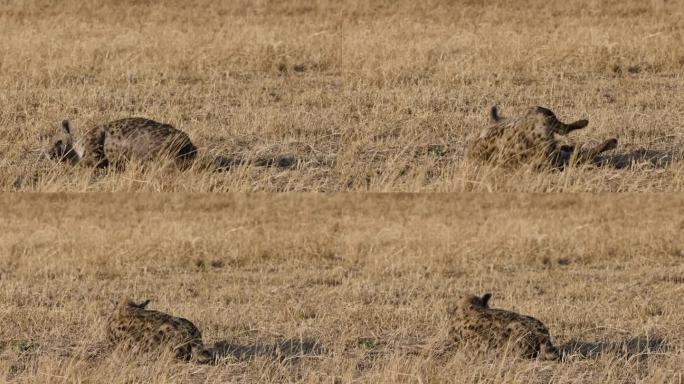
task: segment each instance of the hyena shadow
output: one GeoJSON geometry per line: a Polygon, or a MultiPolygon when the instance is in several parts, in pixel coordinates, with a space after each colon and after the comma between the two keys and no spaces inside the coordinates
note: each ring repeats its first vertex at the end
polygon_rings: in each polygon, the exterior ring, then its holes
{"type": "Polygon", "coordinates": [[[217,156],[209,162],[219,171],[227,171],[234,167],[252,164],[258,167],[287,169],[295,167],[299,160],[294,154],[280,154],[269,157],[259,157],[252,159],[248,159],[244,157],[233,155],[230,156],[222,155],[217,156]]]}
{"type": "Polygon", "coordinates": [[[280,339],[270,343],[266,343],[248,344],[248,345],[232,343],[227,341],[217,341],[212,348],[215,356],[218,359],[232,358],[241,361],[251,360],[255,358],[262,357],[282,361],[288,361],[297,360],[308,357],[318,356],[325,353],[325,349],[316,342],[311,340],[291,339],[280,339]]]}
{"type": "Polygon", "coordinates": [[[599,165],[612,167],[618,169],[628,168],[632,166],[644,166],[644,165],[655,168],[665,168],[671,164],[677,157],[674,151],[643,149],[644,148],[622,153],[618,153],[610,155],[601,155],[596,161],[599,165]]]}
{"type": "Polygon", "coordinates": [[[664,352],[669,349],[664,339],[656,337],[642,336],[635,336],[620,340],[591,342],[572,340],[558,347],[559,350],[564,358],[569,358],[576,357],[588,359],[594,359],[598,358],[602,355],[609,354],[629,359],[636,358],[640,360],[647,358],[650,355],[664,352]]]}

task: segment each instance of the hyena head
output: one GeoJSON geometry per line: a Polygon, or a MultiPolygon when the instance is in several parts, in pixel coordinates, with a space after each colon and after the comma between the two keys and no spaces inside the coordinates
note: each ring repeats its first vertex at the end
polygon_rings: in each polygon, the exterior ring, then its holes
{"type": "Polygon", "coordinates": [[[47,154],[51,159],[66,162],[75,163],[81,158],[74,147],[73,130],[73,124],[68,120],[64,120],[61,124],[60,130],[53,136],[47,149],[47,154]]]}
{"type": "Polygon", "coordinates": [[[200,364],[209,364],[214,363],[216,359],[216,355],[214,351],[210,348],[205,347],[202,343],[193,343],[191,346],[191,361],[200,364]]]}
{"type": "Polygon", "coordinates": [[[542,124],[544,128],[550,130],[555,133],[561,135],[565,135],[574,130],[583,128],[588,125],[588,120],[584,119],[568,124],[559,121],[553,112],[546,108],[537,106],[529,109],[526,115],[529,118],[533,118],[537,120],[539,124],[542,124]]]}
{"type": "Polygon", "coordinates": [[[563,357],[563,355],[559,349],[553,345],[549,339],[547,339],[540,345],[540,349],[536,357],[541,360],[561,360],[563,357]]]}

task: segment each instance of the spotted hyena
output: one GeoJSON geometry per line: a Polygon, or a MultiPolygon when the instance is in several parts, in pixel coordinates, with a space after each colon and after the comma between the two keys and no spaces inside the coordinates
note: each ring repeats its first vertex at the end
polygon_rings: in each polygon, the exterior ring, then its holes
{"type": "Polygon", "coordinates": [[[593,162],[600,153],[617,147],[617,139],[613,138],[597,143],[586,143],[579,145],[560,145],[555,136],[559,135],[564,136],[575,130],[585,128],[588,124],[588,120],[584,119],[568,124],[559,121],[553,112],[546,108],[537,106],[529,108],[522,116],[506,118],[500,116],[495,105],[491,109],[490,116],[491,124],[471,145],[469,151],[470,157],[487,162],[506,165],[518,165],[524,163],[531,163],[539,165],[550,165],[556,168],[562,168],[571,163],[575,164],[593,162]]]}
{"type": "Polygon", "coordinates": [[[456,309],[452,311],[450,335],[457,344],[463,347],[472,348],[481,352],[492,351],[500,352],[507,351],[513,355],[528,358],[537,358],[547,360],[554,360],[560,357],[557,349],[552,343],[548,329],[542,322],[532,317],[506,310],[489,308],[488,303],[492,295],[488,293],[480,297],[473,295],[466,295],[456,309]]]}
{"type": "Polygon", "coordinates": [[[112,345],[120,345],[133,350],[143,352],[159,351],[168,347],[178,359],[189,360],[199,363],[211,363],[214,358],[212,351],[203,345],[201,331],[190,321],[180,317],[176,317],[162,312],[146,309],[149,299],[141,303],[136,303],[125,297],[119,303],[108,320],[106,332],[108,342],[112,345]]]}
{"type": "Polygon", "coordinates": [[[170,125],[144,118],[133,117],[121,119],[98,125],[88,130],[81,140],[75,140],[73,125],[68,119],[62,122],[60,131],[53,137],[48,148],[47,153],[50,158],[74,164],[81,164],[88,167],[98,167],[103,168],[111,165],[120,166],[132,159],[144,161],[167,158],[173,160],[180,168],[186,168],[193,162],[197,154],[197,149],[186,134],[170,125]]]}

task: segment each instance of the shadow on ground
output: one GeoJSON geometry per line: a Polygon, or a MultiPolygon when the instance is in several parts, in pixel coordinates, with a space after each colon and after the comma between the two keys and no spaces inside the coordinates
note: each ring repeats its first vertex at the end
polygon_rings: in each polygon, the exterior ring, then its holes
{"type": "Polygon", "coordinates": [[[602,155],[597,159],[597,163],[603,166],[608,166],[620,169],[631,167],[632,165],[641,166],[645,165],[657,168],[664,168],[670,165],[675,160],[675,154],[671,151],[644,149],[638,149],[627,152],[610,155],[602,155]]]}
{"type": "Polygon", "coordinates": [[[281,339],[272,343],[264,344],[244,345],[232,343],[225,341],[217,341],[212,348],[217,359],[232,358],[243,361],[252,359],[258,357],[264,357],[279,360],[294,360],[307,357],[320,355],[324,353],[324,348],[315,342],[309,340],[289,339],[281,339]]]}
{"type": "Polygon", "coordinates": [[[667,345],[663,339],[655,337],[641,336],[637,336],[616,341],[607,341],[589,342],[572,340],[564,345],[558,346],[562,356],[569,357],[592,358],[597,358],[601,355],[606,354],[611,354],[630,359],[633,358],[643,359],[647,357],[651,354],[663,352],[668,349],[667,345]]]}

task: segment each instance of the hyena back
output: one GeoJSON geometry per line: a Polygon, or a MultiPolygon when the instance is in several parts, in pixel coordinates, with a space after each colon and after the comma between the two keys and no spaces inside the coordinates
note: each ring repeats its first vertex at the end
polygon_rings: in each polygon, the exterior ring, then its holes
{"type": "Polygon", "coordinates": [[[584,119],[568,124],[561,122],[550,109],[538,106],[529,108],[522,116],[506,118],[500,116],[495,105],[490,111],[491,124],[471,145],[469,149],[469,156],[475,159],[487,162],[506,165],[518,165],[524,163],[531,163],[539,165],[550,165],[557,168],[562,168],[572,162],[576,163],[589,162],[602,152],[615,148],[617,144],[617,139],[613,138],[604,141],[596,145],[560,145],[556,139],[555,135],[564,136],[575,130],[582,129],[588,125],[588,120],[584,119]]]}
{"type": "Polygon", "coordinates": [[[149,299],[141,303],[136,303],[127,298],[123,298],[118,304],[113,313],[108,319],[106,332],[108,342],[112,345],[119,345],[142,352],[153,352],[168,347],[178,359],[189,360],[200,363],[210,363],[214,357],[210,349],[204,346],[200,330],[190,321],[184,318],[173,316],[162,312],[146,309],[149,299]]]}
{"type": "Polygon", "coordinates": [[[487,304],[492,295],[488,293],[480,297],[473,295],[465,295],[460,304],[452,314],[452,326],[450,332],[452,337],[457,344],[475,349],[480,352],[489,351],[501,351],[508,350],[518,356],[526,358],[537,358],[545,360],[554,360],[560,357],[558,350],[552,343],[548,329],[542,322],[532,317],[501,309],[493,309],[487,304]]]}
{"type": "Polygon", "coordinates": [[[69,120],[62,121],[61,130],[52,138],[48,151],[49,157],[74,164],[78,163],[88,167],[98,167],[103,168],[112,165],[121,165],[133,159],[144,161],[167,158],[173,160],[180,168],[186,168],[193,162],[197,154],[197,149],[186,134],[170,125],[143,118],[137,118],[120,119],[96,126],[88,130],[81,141],[75,140],[73,125],[69,120]]]}

